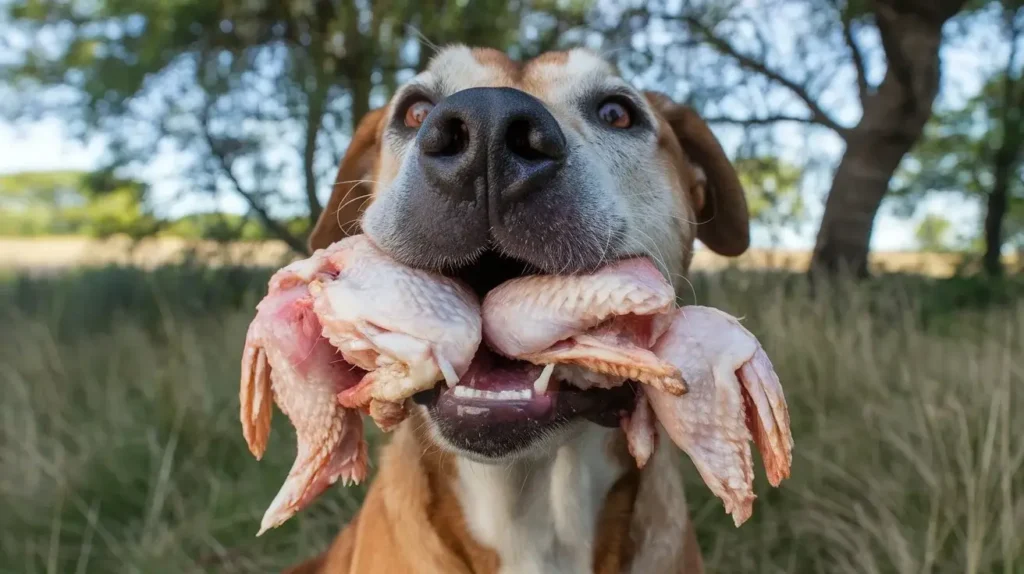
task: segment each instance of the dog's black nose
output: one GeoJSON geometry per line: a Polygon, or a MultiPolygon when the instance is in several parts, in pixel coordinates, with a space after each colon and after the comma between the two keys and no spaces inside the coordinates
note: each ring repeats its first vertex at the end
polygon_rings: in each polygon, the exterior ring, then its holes
{"type": "Polygon", "coordinates": [[[419,158],[427,184],[458,202],[485,203],[492,218],[511,203],[519,201],[542,187],[558,172],[566,157],[566,140],[556,120],[539,100],[524,92],[509,88],[473,88],[458,92],[446,98],[432,110],[420,128],[418,135],[419,158]]]}

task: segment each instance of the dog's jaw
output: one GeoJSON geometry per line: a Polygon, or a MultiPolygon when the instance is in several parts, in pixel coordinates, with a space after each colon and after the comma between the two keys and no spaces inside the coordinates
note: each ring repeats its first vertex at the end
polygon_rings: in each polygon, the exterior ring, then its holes
{"type": "Polygon", "coordinates": [[[548,572],[593,572],[594,543],[598,526],[598,517],[610,488],[628,469],[623,458],[612,455],[612,445],[622,437],[618,430],[589,425],[543,457],[512,461],[506,465],[480,463],[465,457],[457,457],[458,479],[458,495],[470,532],[478,542],[494,549],[501,558],[501,574],[548,572]]]}

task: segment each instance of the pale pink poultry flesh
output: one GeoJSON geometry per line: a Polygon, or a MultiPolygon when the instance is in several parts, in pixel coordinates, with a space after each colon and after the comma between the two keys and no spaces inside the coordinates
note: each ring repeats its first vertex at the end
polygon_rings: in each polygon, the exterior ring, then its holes
{"type": "Polygon", "coordinates": [[[676,444],[689,455],[712,492],[721,498],[738,526],[750,516],[754,498],[752,464],[749,443],[752,439],[762,454],[770,484],[777,486],[790,472],[792,443],[787,407],[779,380],[758,341],[733,317],[712,308],[694,306],[672,309],[671,287],[648,260],[630,260],[613,264],[591,275],[570,277],[532,276],[512,280],[489,292],[483,304],[485,341],[502,354],[540,364],[567,363],[584,367],[590,371],[647,382],[633,411],[622,419],[630,450],[640,466],[645,464],[656,444],[655,418],[676,444]],[[619,365],[626,365],[634,371],[619,371],[619,365]]]}
{"type": "Polygon", "coordinates": [[[243,361],[241,397],[243,432],[253,454],[261,458],[270,428],[271,395],[296,428],[299,446],[294,466],[264,518],[260,533],[292,517],[336,480],[355,483],[365,478],[368,463],[359,412],[366,412],[386,431],[405,419],[406,398],[426,391],[439,393],[438,409],[476,425],[514,416],[545,417],[599,411],[621,423],[637,465],[643,466],[657,447],[659,422],[674,443],[689,455],[709,488],[722,499],[738,525],[750,516],[753,500],[750,440],[761,450],[770,482],[775,486],[790,473],[792,441],[784,396],[771,364],[755,338],[728,314],[704,307],[675,308],[673,289],[649,260],[636,258],[612,263],[589,275],[520,277],[490,290],[483,303],[460,281],[397,265],[362,236],[355,235],[277,272],[249,330],[243,361]],[[632,398],[627,381],[640,381],[631,413],[621,409],[622,388],[632,398]],[[566,382],[581,389],[610,389],[616,399],[598,398],[560,386],[566,382]]]}
{"type": "Polygon", "coordinates": [[[323,325],[323,333],[349,362],[369,372],[360,384],[342,395],[342,404],[351,407],[368,407],[372,401],[398,404],[417,392],[431,388],[441,379],[452,387],[469,367],[481,341],[481,317],[478,299],[466,286],[455,280],[422,270],[401,266],[388,258],[361,235],[344,240],[328,257],[328,261],[341,271],[336,277],[325,280],[314,280],[310,285],[316,313],[323,325]]]}
{"type": "Polygon", "coordinates": [[[278,271],[270,280],[269,290],[249,328],[243,353],[240,397],[243,434],[253,454],[260,460],[265,450],[271,422],[271,395],[297,431],[297,457],[283,485],[263,517],[260,534],[283,523],[339,479],[344,483],[358,483],[367,476],[368,460],[359,408],[368,411],[383,428],[394,426],[404,418],[404,398],[445,378],[452,384],[467,370],[481,338],[480,313],[474,296],[452,280],[395,265],[361,236],[347,239],[278,271]]]}
{"type": "Polygon", "coordinates": [[[627,380],[637,380],[677,396],[684,393],[686,386],[677,367],[657,357],[650,349],[668,326],[664,314],[674,307],[675,296],[673,290],[656,268],[645,259],[630,259],[608,265],[591,275],[551,276],[528,276],[508,281],[488,293],[482,306],[485,339],[492,348],[503,355],[541,365],[556,364],[555,376],[582,388],[619,386],[627,380]]]}
{"type": "Polygon", "coordinates": [[[781,385],[770,361],[755,337],[734,318],[716,309],[698,306],[686,306],[676,311],[670,328],[654,347],[655,354],[678,366],[690,384],[689,393],[679,398],[653,388],[647,390],[650,403],[658,419],[673,441],[688,454],[710,490],[720,498],[738,526],[750,517],[755,496],[753,492],[753,466],[749,444],[751,439],[760,450],[770,484],[777,487],[790,473],[793,443],[787,406],[781,385]]]}

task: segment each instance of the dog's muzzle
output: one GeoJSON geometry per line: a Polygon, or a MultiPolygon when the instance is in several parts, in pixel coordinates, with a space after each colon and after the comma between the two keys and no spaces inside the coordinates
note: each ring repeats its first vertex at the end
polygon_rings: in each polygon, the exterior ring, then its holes
{"type": "Polygon", "coordinates": [[[609,228],[595,209],[570,145],[558,122],[539,99],[512,88],[473,88],[454,93],[435,105],[417,132],[416,143],[402,168],[402,183],[371,207],[367,231],[387,253],[407,266],[448,270],[475,260],[490,249],[546,272],[573,271],[601,263],[609,234],[594,231],[609,228]]]}

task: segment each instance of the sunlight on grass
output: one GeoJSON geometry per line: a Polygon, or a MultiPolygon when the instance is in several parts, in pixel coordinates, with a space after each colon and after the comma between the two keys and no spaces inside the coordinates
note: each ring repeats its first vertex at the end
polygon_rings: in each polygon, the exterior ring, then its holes
{"type": "MultiPolygon", "coordinates": [[[[293,462],[294,442],[287,425],[277,423],[263,463],[250,458],[238,425],[237,382],[241,343],[262,278],[238,280],[238,295],[187,297],[221,280],[192,279],[162,288],[139,270],[117,277],[101,299],[82,283],[98,277],[42,280],[2,296],[4,328],[0,336],[0,572],[270,572],[320,551],[357,508],[363,488],[333,488],[314,507],[258,540],[254,536],[261,516],[293,462]]],[[[714,572],[967,573],[1019,573],[1024,564],[1024,417],[1019,416],[1024,378],[1024,307],[1016,305],[923,315],[917,291],[895,283],[842,288],[810,298],[803,283],[767,275],[729,273],[696,279],[697,301],[737,314],[762,341],[781,376],[791,408],[796,446],[793,477],[775,491],[759,475],[754,519],[737,530],[686,460],[687,493],[709,569],[714,572]]]]}

